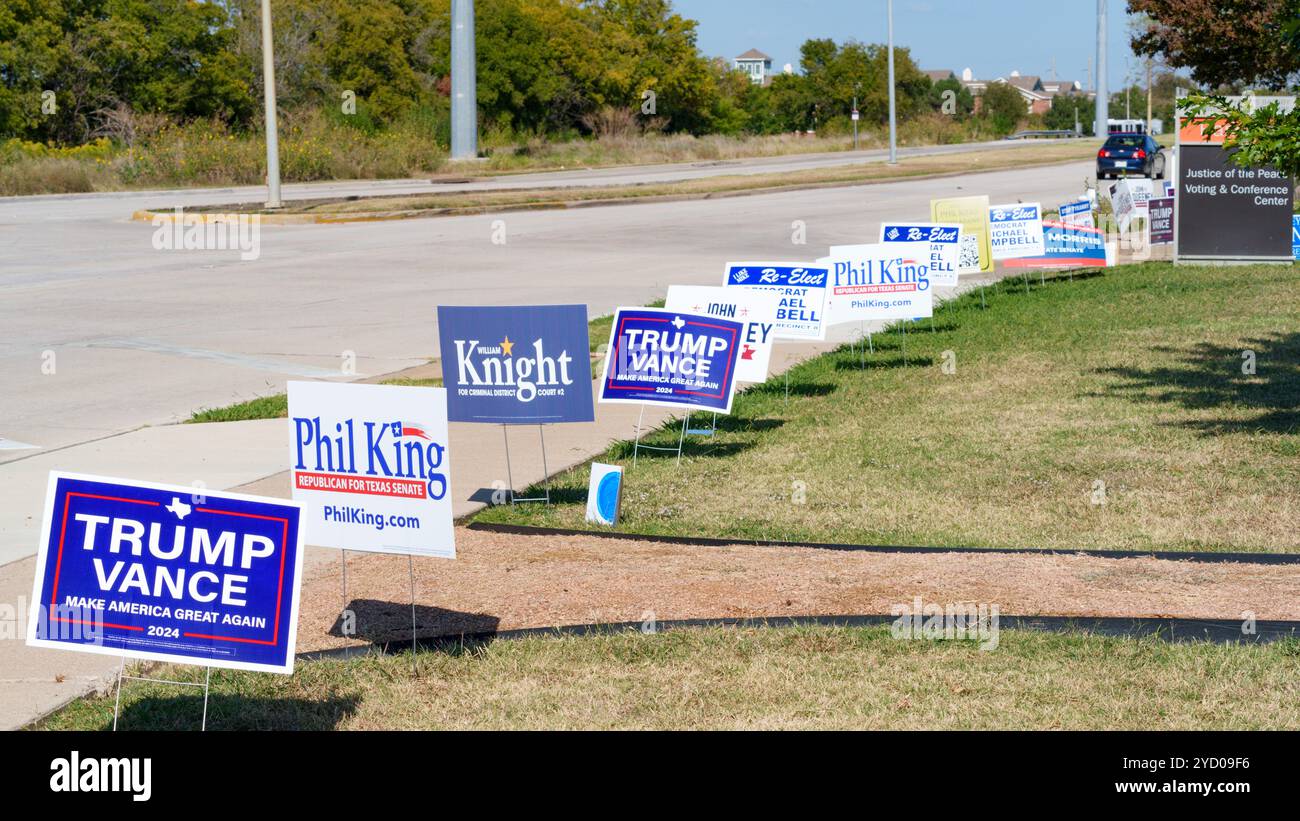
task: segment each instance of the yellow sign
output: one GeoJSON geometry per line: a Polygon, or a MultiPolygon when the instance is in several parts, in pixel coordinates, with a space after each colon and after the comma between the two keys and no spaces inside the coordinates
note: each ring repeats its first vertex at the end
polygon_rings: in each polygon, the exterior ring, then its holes
{"type": "Polygon", "coordinates": [[[990,238],[989,199],[986,195],[931,200],[931,221],[937,223],[956,223],[962,226],[959,273],[980,273],[993,271],[994,267],[990,238]]]}

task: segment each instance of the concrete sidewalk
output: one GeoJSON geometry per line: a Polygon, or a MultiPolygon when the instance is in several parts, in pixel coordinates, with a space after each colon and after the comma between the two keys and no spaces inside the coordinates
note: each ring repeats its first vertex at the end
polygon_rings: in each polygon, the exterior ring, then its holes
{"type": "MultiPolygon", "coordinates": [[[[20,728],[76,698],[111,686],[120,664],[113,657],[31,648],[24,645],[27,600],[30,596],[48,471],[61,470],[185,485],[281,498],[290,497],[287,422],[274,420],[146,428],[97,441],[0,464],[0,482],[8,493],[0,503],[0,730],[20,728]]],[[[537,427],[516,427],[509,430],[511,474],[516,491],[593,457],[615,441],[634,438],[641,407],[597,404],[594,423],[549,426],[546,430],[546,471],[543,466],[537,427]]],[[[453,510],[458,519],[485,507],[495,486],[504,488],[507,474],[505,442],[501,425],[451,424],[453,510]]],[[[859,337],[863,329],[853,324],[833,327],[824,343],[780,343],[773,352],[771,371],[774,380],[794,365],[859,337]]],[[[665,408],[645,407],[642,428],[647,433],[679,413],[665,408]]],[[[339,550],[309,547],[306,566],[339,561],[339,550]]],[[[991,281],[992,277],[963,282],[960,292],[991,281]]],[[[869,323],[864,328],[877,333],[885,323],[869,323]]],[[[954,289],[941,289],[939,299],[952,297],[954,289]]]]}

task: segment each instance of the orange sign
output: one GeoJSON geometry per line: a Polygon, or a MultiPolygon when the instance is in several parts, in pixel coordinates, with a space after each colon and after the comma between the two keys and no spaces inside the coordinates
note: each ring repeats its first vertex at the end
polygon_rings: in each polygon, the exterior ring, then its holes
{"type": "Polygon", "coordinates": [[[1225,142],[1227,121],[1220,119],[1214,122],[1214,127],[1207,136],[1205,132],[1206,126],[1211,122],[1210,118],[1196,118],[1182,121],[1182,126],[1179,132],[1178,144],[1208,144],[1221,145],[1225,142]]]}

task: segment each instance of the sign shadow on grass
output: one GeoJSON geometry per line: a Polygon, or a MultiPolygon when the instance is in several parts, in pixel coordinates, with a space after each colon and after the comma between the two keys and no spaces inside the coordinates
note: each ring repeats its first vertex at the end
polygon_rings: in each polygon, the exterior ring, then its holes
{"type": "MultiPolygon", "coordinates": [[[[376,645],[394,644],[395,649],[410,648],[412,636],[412,607],[410,602],[392,602],[369,599],[354,599],[328,630],[331,636],[357,640],[376,645]],[[348,613],[355,621],[350,626],[344,623],[348,613]]],[[[475,613],[416,604],[414,621],[417,640],[436,638],[453,638],[469,635],[489,635],[498,631],[500,618],[489,614],[475,613]]]]}
{"type": "MultiPolygon", "coordinates": [[[[208,697],[206,729],[211,731],[285,729],[308,731],[336,730],[342,722],[356,713],[362,700],[360,693],[314,699],[234,695],[214,692],[208,697]]],[[[118,731],[196,731],[199,727],[204,708],[203,694],[143,698],[123,705],[117,724],[118,731]]],[[[113,730],[113,720],[110,713],[100,731],[113,730]]]]}
{"type": "Polygon", "coordinates": [[[1154,403],[1173,404],[1190,411],[1234,411],[1231,415],[1189,420],[1173,424],[1208,435],[1263,432],[1287,434],[1300,431],[1300,333],[1293,332],[1249,339],[1232,346],[1203,343],[1183,350],[1166,346],[1153,349],[1169,362],[1152,368],[1116,367],[1099,369],[1094,372],[1114,378],[1114,382],[1103,392],[1090,395],[1154,403]],[[1243,365],[1253,363],[1255,373],[1243,372],[1243,365]]]}

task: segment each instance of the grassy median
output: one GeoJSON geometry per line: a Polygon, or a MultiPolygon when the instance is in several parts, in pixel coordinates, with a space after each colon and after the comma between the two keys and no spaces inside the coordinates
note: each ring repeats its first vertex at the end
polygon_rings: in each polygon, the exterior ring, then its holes
{"type": "MultiPolygon", "coordinates": [[[[792,369],[787,393],[782,377],[737,396],[734,415],[720,418],[715,437],[687,437],[685,458],[644,453],[633,468],[631,442],[618,442],[597,459],[628,467],[620,530],[666,535],[944,546],[1295,552],[1300,544],[1300,315],[1295,296],[1296,274],[1287,267],[1182,267],[1148,262],[1075,277],[1013,278],[987,288],[985,309],[977,291],[941,308],[936,317],[874,336],[871,349],[847,346],[792,369]]],[[[554,478],[552,506],[490,507],[477,520],[583,529],[588,471],[585,464],[554,478]]],[[[676,447],[680,427],[672,422],[646,439],[649,444],[676,447]]]]}
{"type": "MultiPolygon", "coordinates": [[[[974,641],[895,640],[887,628],[804,628],[784,629],[708,629],[501,641],[417,654],[419,675],[413,675],[411,654],[302,662],[293,677],[214,670],[207,725],[212,730],[437,729],[718,729],[735,728],[790,729],[874,728],[906,729],[1300,729],[1300,648],[1292,641],[1254,647],[1002,631],[996,650],[981,650],[974,641]]],[[[188,688],[133,681],[124,686],[119,730],[198,729],[203,694],[188,688]]],[[[41,729],[103,730],[112,727],[113,693],[77,701],[38,724],[41,729]]],[[[155,676],[202,682],[201,668],[156,670],[155,676]]]]}
{"type": "MultiPolygon", "coordinates": [[[[690,199],[769,193],[818,187],[834,187],[943,175],[964,174],[1093,159],[1096,149],[1092,142],[1068,141],[1018,145],[1012,148],[972,150],[960,153],[904,157],[893,167],[879,160],[852,165],[776,173],[726,175],[673,182],[607,186],[587,186],[477,191],[345,199],[302,200],[291,203],[275,213],[316,215],[321,218],[358,219],[382,216],[418,217],[643,201],[690,199]]],[[[210,206],[194,210],[212,212],[263,212],[258,206],[234,204],[210,206]]]]}

